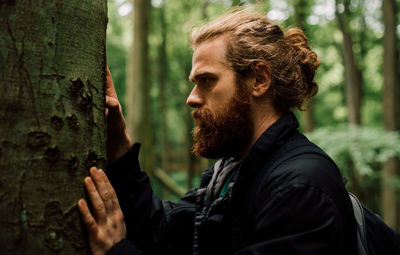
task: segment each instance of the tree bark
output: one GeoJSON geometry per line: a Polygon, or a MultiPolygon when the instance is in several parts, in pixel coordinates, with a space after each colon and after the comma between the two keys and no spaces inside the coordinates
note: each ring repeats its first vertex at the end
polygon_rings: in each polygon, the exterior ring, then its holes
{"type": "MultiPolygon", "coordinates": [[[[399,71],[399,53],[397,48],[396,25],[397,24],[396,19],[396,4],[394,0],[384,0],[382,5],[383,13],[383,19],[385,27],[384,38],[384,92],[383,102],[384,106],[384,128],[390,131],[400,131],[400,85],[399,80],[400,76],[399,71]]],[[[387,224],[397,229],[400,229],[400,206],[398,198],[400,194],[395,188],[387,184],[386,181],[400,175],[400,160],[397,158],[391,158],[383,165],[383,174],[382,197],[383,218],[387,224]]]]}
{"type": "Polygon", "coordinates": [[[128,79],[126,105],[127,103],[127,124],[128,130],[133,140],[138,141],[142,143],[142,151],[140,155],[142,167],[152,179],[153,160],[152,141],[152,132],[150,114],[151,113],[150,90],[149,49],[148,39],[149,25],[149,21],[151,4],[149,0],[133,0],[134,10],[133,14],[134,30],[133,37],[134,37],[132,50],[130,58],[130,67],[133,68],[127,72],[131,75],[128,79]]]}
{"type": "Polygon", "coordinates": [[[88,254],[87,237],[80,220],[79,212],[76,205],[78,199],[85,196],[83,182],[90,166],[104,167],[106,151],[105,145],[106,131],[104,110],[106,71],[106,61],[105,42],[107,18],[107,1],[30,1],[0,0],[0,83],[2,92],[0,94],[0,254],[88,254]]]}

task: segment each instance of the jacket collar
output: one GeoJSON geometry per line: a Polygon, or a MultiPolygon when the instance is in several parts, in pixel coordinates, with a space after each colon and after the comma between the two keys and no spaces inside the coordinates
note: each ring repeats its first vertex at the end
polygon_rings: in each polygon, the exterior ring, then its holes
{"type": "Polygon", "coordinates": [[[291,111],[282,115],[283,116],[272,125],[260,136],[256,142],[251,148],[248,153],[244,158],[243,165],[250,167],[244,171],[248,171],[253,168],[260,167],[265,161],[269,159],[272,154],[293,135],[298,132],[297,129],[300,126],[295,116],[291,111]]]}

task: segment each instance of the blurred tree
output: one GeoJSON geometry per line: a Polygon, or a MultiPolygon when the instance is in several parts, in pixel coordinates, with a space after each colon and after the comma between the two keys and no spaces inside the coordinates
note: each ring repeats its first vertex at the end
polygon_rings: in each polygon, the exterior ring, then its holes
{"type": "Polygon", "coordinates": [[[158,51],[158,74],[159,92],[159,96],[160,106],[159,104],[161,123],[161,137],[162,151],[161,149],[162,166],[164,170],[168,171],[170,168],[169,164],[170,160],[170,152],[171,148],[168,137],[167,109],[167,103],[166,101],[168,97],[166,88],[168,84],[168,69],[167,43],[167,29],[168,25],[165,18],[165,3],[158,9],[159,23],[161,31],[161,40],[158,51]]]}
{"type": "Polygon", "coordinates": [[[83,179],[87,174],[90,166],[104,167],[106,151],[105,145],[106,131],[104,109],[106,72],[106,60],[105,43],[107,19],[107,1],[83,1],[74,0],[70,1],[0,1],[0,82],[2,91],[0,105],[0,254],[89,254],[86,235],[83,230],[76,204],[79,198],[84,197],[83,179]]]}
{"type": "Polygon", "coordinates": [[[350,14],[349,10],[350,0],[343,0],[343,2],[336,0],[336,14],[340,29],[342,33],[343,37],[343,56],[345,76],[345,93],[348,111],[348,117],[349,123],[356,125],[361,125],[361,108],[362,86],[362,75],[360,70],[357,64],[356,58],[353,49],[353,43],[352,36],[349,30],[348,25],[350,21],[350,14]]]}
{"type": "MultiPolygon", "coordinates": [[[[396,34],[397,18],[397,8],[394,0],[384,0],[382,3],[383,18],[385,27],[384,38],[384,66],[383,70],[384,76],[384,85],[383,98],[384,112],[383,116],[385,130],[400,132],[400,76],[399,72],[400,68],[399,63],[399,54],[397,46],[397,38],[396,34]]],[[[400,161],[398,157],[392,157],[384,164],[383,169],[382,201],[383,207],[383,219],[391,226],[400,229],[400,203],[399,196],[400,192],[391,185],[387,181],[395,177],[400,175],[400,161]]]]}
{"type": "MultiPolygon", "coordinates": [[[[342,44],[345,79],[345,95],[348,114],[348,120],[351,125],[361,125],[361,109],[362,87],[362,74],[357,62],[355,54],[353,50],[353,40],[348,25],[350,21],[350,0],[336,0],[336,9],[335,11],[340,30],[343,36],[343,44],[342,44]]],[[[365,202],[367,197],[366,193],[362,188],[363,177],[359,174],[359,170],[355,167],[354,159],[349,158],[348,162],[350,166],[349,176],[351,188],[354,193],[356,193],[361,201],[365,202]]]]}
{"type": "Polygon", "coordinates": [[[107,64],[112,74],[115,88],[124,113],[126,109],[125,98],[126,100],[126,94],[125,90],[126,88],[127,68],[130,45],[132,45],[131,40],[132,39],[128,32],[133,32],[131,28],[130,16],[123,13],[125,16],[120,15],[118,11],[121,8],[126,8],[126,5],[129,5],[129,1],[123,2],[121,6],[114,1],[108,1],[108,6],[109,20],[107,28],[107,64]]]}
{"type": "Polygon", "coordinates": [[[150,88],[151,88],[150,75],[149,48],[148,39],[151,5],[151,0],[133,0],[133,21],[134,25],[133,40],[133,45],[131,53],[129,57],[131,71],[128,72],[128,79],[126,99],[127,111],[127,125],[130,135],[134,140],[142,143],[141,163],[142,169],[148,173],[152,179],[153,159],[153,153],[152,146],[153,136],[150,115],[151,111],[150,88]]]}

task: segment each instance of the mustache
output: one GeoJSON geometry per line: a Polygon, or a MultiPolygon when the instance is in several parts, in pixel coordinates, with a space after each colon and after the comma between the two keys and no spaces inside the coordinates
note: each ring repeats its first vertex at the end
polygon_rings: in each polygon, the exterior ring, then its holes
{"type": "Polygon", "coordinates": [[[192,111],[192,117],[195,119],[200,119],[202,114],[203,113],[201,113],[199,108],[198,108],[192,111]]]}
{"type": "Polygon", "coordinates": [[[212,117],[212,115],[210,111],[211,110],[200,108],[198,108],[192,111],[192,115],[195,120],[198,120],[203,119],[208,117],[208,118],[212,117]]]}

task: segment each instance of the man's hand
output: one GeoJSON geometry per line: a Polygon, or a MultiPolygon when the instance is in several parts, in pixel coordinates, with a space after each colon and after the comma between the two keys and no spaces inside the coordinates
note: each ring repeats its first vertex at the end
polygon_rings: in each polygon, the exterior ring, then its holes
{"type": "Polygon", "coordinates": [[[107,154],[108,162],[111,163],[113,162],[124,154],[131,148],[132,144],[131,140],[126,129],[125,119],[123,115],[121,106],[118,99],[113,83],[110,71],[107,66],[106,98],[106,107],[105,111],[107,119],[107,154]]]}
{"type": "Polygon", "coordinates": [[[91,202],[93,206],[93,210],[94,218],[91,213],[85,200],[81,198],[78,202],[78,206],[89,235],[89,241],[91,249],[93,255],[105,255],[113,246],[126,237],[126,228],[123,214],[120,207],[116,194],[107,177],[103,171],[92,167],[90,170],[91,177],[86,177],[84,181],[91,202]]]}

